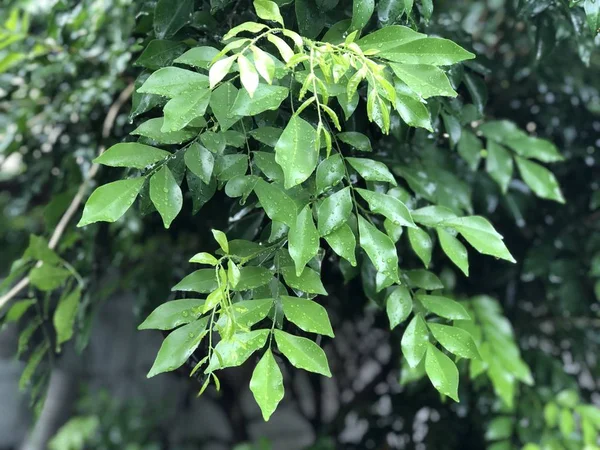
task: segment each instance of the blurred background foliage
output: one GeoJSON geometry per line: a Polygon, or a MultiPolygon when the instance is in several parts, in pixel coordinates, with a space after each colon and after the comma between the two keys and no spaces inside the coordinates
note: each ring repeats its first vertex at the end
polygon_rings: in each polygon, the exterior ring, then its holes
{"type": "MultiPolygon", "coordinates": [[[[223,380],[221,393],[210,391],[202,401],[192,400],[199,382],[177,372],[162,390],[124,391],[120,379],[142,384],[146,368],[130,362],[152,360],[158,342],[136,339],[134,346],[123,343],[150,310],[171,296],[170,287],[189,271],[188,256],[212,245],[208,232],[213,226],[238,236],[253,232],[251,222],[235,223],[236,202],[220,193],[197,214],[185,209],[173,229],[165,231],[157,214],[144,215],[143,208],[129,210],[124,221],[79,229],[69,225],[55,250],[85,284],[73,323],[74,337],[59,354],[50,350],[23,384],[36,414],[31,418],[7,410],[0,421],[12,414],[34,431],[27,439],[13,427],[14,436],[0,434],[0,448],[44,448],[71,449],[235,448],[241,450],[279,448],[331,449],[335,448],[478,449],[596,449],[600,427],[599,394],[600,366],[600,104],[599,1],[536,0],[384,1],[371,26],[399,23],[453,40],[478,55],[474,62],[455,68],[454,79],[464,81],[458,98],[442,104],[446,116],[434,120],[435,133],[421,146],[424,135],[401,128],[375,145],[393,145],[406,151],[415,167],[424,167],[445,185],[448,200],[491,219],[518,262],[515,266],[472,254],[470,278],[465,278],[436,250],[432,265],[458,299],[484,294],[498,300],[536,384],[520,387],[511,409],[500,402],[488,378],[461,376],[461,404],[443,401],[427,380],[399,365],[400,331],[390,332],[384,313],[363,293],[360,277],[346,283],[345,267],[333,263],[323,266],[324,283],[331,295],[325,300],[337,338],[326,347],[334,375],[333,382],[305,373],[288,373],[292,393],[284,399],[285,410],[264,426],[239,385],[245,385],[250,374],[242,368],[223,380]],[[552,165],[566,198],[566,205],[539,199],[519,179],[513,179],[504,195],[484,167],[472,172],[452,146],[454,124],[508,118],[533,135],[554,141],[566,160],[552,165]],[[175,422],[189,412],[185,427],[198,427],[212,413],[223,434],[189,433],[175,422]],[[43,404],[46,396],[61,405],[53,422],[43,404]],[[117,372],[104,371],[114,357],[127,360],[117,372]],[[70,373],[68,395],[60,387],[60,373],[70,373]],[[125,332],[114,332],[117,321],[125,332]]],[[[152,27],[157,2],[126,0],[8,0],[0,8],[0,273],[8,276],[0,286],[1,295],[33,264],[24,254],[32,235],[49,237],[86,176],[100,147],[118,143],[159,99],[136,95],[120,109],[106,137],[102,135],[105,116],[129,85],[143,82],[146,70],[166,65],[192,45],[216,44],[231,26],[252,18],[250,1],[193,1],[193,12],[168,39],[157,40],[152,27]]],[[[17,345],[22,362],[30,361],[47,334],[53,334],[51,319],[57,294],[25,290],[19,298],[32,300],[5,314],[0,365],[12,363],[17,345]]],[[[319,16],[325,28],[348,16],[350,2],[315,1],[315,8],[330,8],[319,16]]],[[[101,170],[93,183],[116,180],[115,171],[101,170]]],[[[407,246],[399,247],[404,262],[416,259],[407,246]]]]}

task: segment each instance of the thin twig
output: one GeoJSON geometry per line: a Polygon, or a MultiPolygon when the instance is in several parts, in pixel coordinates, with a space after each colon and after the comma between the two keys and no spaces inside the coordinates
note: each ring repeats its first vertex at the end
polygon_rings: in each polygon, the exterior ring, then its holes
{"type": "MultiPolygon", "coordinates": [[[[67,226],[78,209],[82,202],[91,181],[95,176],[99,169],[99,164],[93,164],[66,211],[61,218],[52,234],[48,245],[50,249],[55,249],[59,242],[67,226]]],[[[107,139],[110,135],[119,111],[132,94],[134,89],[134,85],[132,82],[123,90],[117,99],[110,107],[103,123],[101,138],[103,140],[107,139]]],[[[29,285],[29,277],[25,277],[13,286],[10,291],[0,298],[0,309],[25,288],[29,285]]],[[[105,151],[105,145],[103,144],[99,147],[98,157],[105,151]]],[[[38,261],[37,266],[42,264],[38,261]]]]}

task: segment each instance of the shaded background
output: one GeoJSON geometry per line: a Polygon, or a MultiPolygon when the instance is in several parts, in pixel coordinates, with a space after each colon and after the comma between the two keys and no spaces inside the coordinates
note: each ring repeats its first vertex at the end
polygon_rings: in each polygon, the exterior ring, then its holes
{"type": "MultiPolygon", "coordinates": [[[[48,396],[44,405],[17,389],[25,358],[14,357],[25,324],[4,326],[0,338],[0,449],[40,449],[69,418],[75,418],[73,436],[91,429],[87,449],[228,449],[248,441],[247,449],[386,449],[516,449],[545,435],[543,406],[562,392],[575,392],[583,402],[600,405],[598,348],[600,344],[600,210],[598,155],[600,147],[600,74],[599,41],[588,29],[583,8],[557,0],[491,0],[435,3],[433,17],[423,27],[429,33],[452,39],[477,54],[477,70],[484,76],[487,93],[477,100],[485,104],[485,118],[509,118],[531,133],[554,141],[568,160],[553,166],[568,201],[564,206],[535,198],[521,181],[513,180],[507,195],[502,195],[484,169],[472,173],[457,161],[454,171],[466,184],[475,211],[488,217],[502,234],[518,262],[515,266],[472,254],[470,278],[461,277],[436,251],[433,266],[459,298],[485,293],[499,299],[536,381],[535,387],[521,387],[514,411],[499,409],[489,382],[461,377],[460,404],[442,401],[427,379],[400,384],[400,329],[390,333],[386,317],[363,293],[359,278],[345,285],[337,262],[323,266],[324,281],[330,294],[325,300],[337,338],[323,341],[335,377],[327,379],[301,371],[285,371],[286,397],[270,422],[265,425],[247,389],[251,368],[230,369],[223,374],[221,393],[211,390],[196,400],[199,383],[188,378],[189,367],[148,380],[144,378],[161,343],[161,333],[134,329],[149,311],[172,296],[170,287],[189,272],[188,257],[197,251],[214,249],[209,228],[224,229],[235,204],[221,192],[195,216],[186,206],[173,229],[165,232],[158,216],[131,210],[124,221],[79,229],[69,226],[57,251],[85,275],[89,288],[78,317],[76,337],[48,365],[48,396]],[[510,420],[509,443],[496,444],[489,424],[500,414],[510,420]]],[[[108,110],[143,70],[133,63],[147,43],[155,2],[130,0],[46,1],[9,1],[0,8],[0,148],[0,273],[6,273],[27,247],[30,234],[50,235],[101,145],[109,146],[125,137],[144,106],[125,103],[105,139],[101,132],[108,110]],[[25,10],[31,25],[25,27],[25,10]]],[[[217,41],[227,26],[245,20],[250,2],[197,1],[191,23],[175,41],[190,39],[200,43],[217,41]]],[[[439,150],[458,160],[448,147],[444,123],[436,123],[439,150]]],[[[327,18],[332,24],[352,6],[343,2],[327,18]]],[[[101,170],[98,184],[118,178],[115,171],[101,170]]],[[[555,448],[584,448],[563,438],[555,448]]],[[[454,106],[461,111],[469,95],[462,91],[454,106]]],[[[427,2],[415,2],[415,17],[421,17],[427,2]]],[[[404,262],[415,258],[404,248],[404,262]]],[[[243,234],[243,226],[231,232],[243,234]]]]}

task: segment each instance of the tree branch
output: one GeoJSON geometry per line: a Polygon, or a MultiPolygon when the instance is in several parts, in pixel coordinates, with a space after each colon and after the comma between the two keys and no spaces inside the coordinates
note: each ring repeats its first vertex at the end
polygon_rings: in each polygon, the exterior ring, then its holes
{"type": "MultiPolygon", "coordinates": [[[[50,238],[48,247],[55,250],[67,226],[81,204],[91,181],[95,176],[99,169],[99,164],[93,164],[83,182],[81,183],[77,192],[70,204],[58,223],[50,238]]],[[[101,137],[103,141],[109,137],[120,109],[128,100],[132,94],[134,89],[134,84],[130,83],[121,93],[117,99],[110,107],[103,123],[101,137]]],[[[0,299],[0,309],[12,299],[21,291],[29,285],[29,277],[25,277],[17,283],[4,295],[0,299]]],[[[105,146],[101,145],[98,152],[99,157],[105,150],[105,146]]],[[[38,260],[37,266],[42,265],[38,260]]]]}

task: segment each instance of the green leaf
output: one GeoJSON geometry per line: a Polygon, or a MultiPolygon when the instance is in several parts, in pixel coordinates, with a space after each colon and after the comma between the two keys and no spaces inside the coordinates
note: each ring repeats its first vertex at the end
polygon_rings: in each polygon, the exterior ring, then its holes
{"type": "Polygon", "coordinates": [[[211,94],[210,89],[198,89],[189,93],[183,94],[168,101],[164,108],[164,120],[160,131],[166,133],[180,130],[189,124],[193,120],[204,115],[208,106],[211,94]]]}
{"type": "Polygon", "coordinates": [[[253,64],[242,54],[240,54],[237,60],[239,68],[240,75],[240,79],[243,86],[246,90],[252,99],[258,86],[259,82],[259,78],[258,73],[255,68],[253,64]]]}
{"type": "Polygon", "coordinates": [[[61,344],[71,339],[73,335],[75,320],[81,297],[81,292],[79,288],[77,288],[61,297],[53,316],[53,323],[56,334],[56,345],[57,351],[60,351],[61,344]]]}
{"type": "Polygon", "coordinates": [[[148,119],[129,134],[143,136],[153,140],[161,144],[179,144],[188,141],[197,136],[197,131],[195,132],[191,130],[183,130],[168,132],[161,131],[164,123],[164,117],[148,119]]]}
{"type": "Polygon", "coordinates": [[[238,55],[232,55],[225,58],[218,60],[211,65],[209,71],[209,86],[212,90],[229,72],[233,64],[237,59],[238,55]]]}
{"type": "Polygon", "coordinates": [[[474,54],[467,51],[452,41],[445,39],[428,37],[411,41],[380,52],[377,56],[396,62],[407,64],[419,64],[439,66],[451,65],[469,59],[475,58],[474,54]]]}
{"type": "Polygon", "coordinates": [[[93,163],[114,167],[129,167],[139,169],[143,169],[151,165],[163,160],[171,155],[169,152],[150,146],[137,143],[119,143],[111,147],[93,160],[93,163]]]}
{"type": "Polygon", "coordinates": [[[183,202],[183,196],[180,188],[172,173],[167,166],[164,166],[150,178],[150,197],[154,205],[161,216],[163,221],[164,227],[168,229],[172,222],[181,210],[183,202]]]}
{"type": "Polygon", "coordinates": [[[477,250],[481,253],[497,257],[512,262],[516,262],[504,244],[502,237],[485,218],[478,216],[468,216],[466,217],[448,219],[441,222],[443,226],[451,227],[457,231],[477,250]]]}
{"type": "Polygon", "coordinates": [[[150,75],[141,87],[136,91],[139,93],[154,94],[170,98],[178,97],[182,95],[187,94],[199,89],[204,89],[208,87],[209,80],[207,76],[193,71],[176,67],[166,67],[158,70],[150,75]]]}
{"type": "Polygon", "coordinates": [[[395,178],[384,163],[366,158],[359,158],[349,157],[345,159],[365,180],[372,181],[379,181],[391,183],[393,186],[397,185],[395,178]]]}
{"type": "Polygon", "coordinates": [[[445,207],[434,205],[426,207],[420,208],[412,211],[411,215],[415,221],[426,226],[430,227],[434,227],[436,226],[445,220],[452,219],[457,217],[455,213],[451,210],[445,207]]]}
{"type": "Polygon", "coordinates": [[[319,12],[314,0],[295,0],[295,9],[299,31],[301,35],[307,38],[312,39],[316,38],[322,30],[325,24],[325,15],[319,12]]]}
{"type": "MultiPolygon", "coordinates": [[[[29,240],[29,244],[23,255],[23,259],[30,258],[34,260],[38,260],[53,265],[61,263],[61,258],[56,254],[54,250],[50,249],[47,240],[43,237],[31,234],[29,240]]],[[[11,274],[15,272],[12,269],[11,274]]]]}
{"type": "Polygon", "coordinates": [[[588,26],[593,34],[598,34],[600,31],[600,3],[596,0],[584,0],[584,7],[586,14],[588,26]]]}
{"type": "Polygon", "coordinates": [[[416,314],[407,327],[403,335],[401,342],[401,346],[402,352],[409,366],[413,368],[418,366],[426,352],[429,341],[427,327],[425,322],[420,314],[416,314]]]}
{"type": "Polygon", "coordinates": [[[265,212],[270,219],[276,221],[283,223],[290,227],[295,226],[297,215],[297,208],[295,202],[277,184],[269,183],[260,178],[255,185],[254,190],[265,212]]]}
{"type": "Polygon", "coordinates": [[[396,286],[386,298],[386,311],[390,324],[390,329],[394,329],[399,324],[407,319],[412,310],[412,298],[408,289],[403,286],[396,286]]]}
{"type": "Polygon", "coordinates": [[[249,116],[254,116],[269,110],[277,110],[283,101],[288,97],[289,89],[285,87],[265,84],[259,84],[254,93],[252,99],[246,90],[239,90],[234,103],[229,113],[230,115],[249,116]]]}
{"type": "Polygon", "coordinates": [[[362,198],[366,200],[369,205],[370,210],[375,213],[380,214],[392,221],[395,224],[411,228],[416,228],[408,208],[398,199],[390,195],[364,189],[356,188],[356,190],[362,198]]]}
{"type": "Polygon", "coordinates": [[[268,283],[272,280],[273,276],[272,272],[267,268],[256,266],[248,266],[240,268],[240,279],[235,289],[239,291],[255,289],[268,283]]]}
{"type": "Polygon", "coordinates": [[[205,333],[204,333],[209,318],[202,318],[181,327],[175,330],[168,335],[163,342],[160,348],[154,363],[147,376],[149,378],[161,373],[175,370],[183,365],[196,349],[205,333]]]}
{"type": "MultiPolygon", "coordinates": [[[[271,127],[268,126],[264,127],[260,127],[253,130],[247,133],[259,142],[274,148],[281,135],[283,131],[281,128],[271,127]]],[[[263,151],[259,153],[264,153],[263,151]]]]}
{"type": "Polygon", "coordinates": [[[346,187],[324,199],[319,205],[317,212],[319,233],[323,236],[325,236],[339,228],[348,221],[352,210],[353,204],[350,192],[350,187],[346,187]]]}
{"type": "Polygon", "coordinates": [[[256,401],[260,408],[265,421],[268,421],[271,416],[284,396],[284,386],[282,373],[269,347],[254,369],[250,382],[250,388],[256,401]]]}
{"type": "Polygon", "coordinates": [[[435,339],[447,350],[457,356],[470,359],[481,359],[481,358],[476,345],[470,333],[460,328],[436,323],[428,323],[428,326],[435,339]]]}
{"type": "Polygon", "coordinates": [[[254,5],[256,12],[257,16],[262,19],[277,22],[283,26],[284,22],[280,12],[279,7],[275,2],[268,0],[254,0],[254,5]]]}
{"type": "Polygon", "coordinates": [[[176,59],[173,61],[176,63],[183,64],[203,69],[208,69],[211,63],[219,52],[216,48],[208,46],[198,46],[200,47],[195,47],[187,51],[176,59]]]}
{"type": "Polygon", "coordinates": [[[448,396],[459,403],[458,392],[458,388],[459,376],[457,367],[447,356],[431,344],[427,344],[427,351],[425,363],[426,372],[434,387],[441,393],[448,396]]]}
{"type": "Polygon", "coordinates": [[[398,258],[395,245],[389,237],[380,231],[361,216],[358,217],[359,239],[360,245],[366,252],[378,272],[390,277],[394,280],[398,280],[398,258]]]}
{"type": "Polygon", "coordinates": [[[284,313],[287,319],[304,331],[334,337],[334,335],[326,309],[319,304],[311,300],[295,297],[281,296],[282,305],[284,313]]]}
{"type": "Polygon", "coordinates": [[[441,228],[438,228],[437,231],[441,247],[444,252],[457,267],[468,277],[469,272],[468,252],[465,246],[454,236],[441,228]]]}
{"type": "Polygon", "coordinates": [[[413,65],[403,64],[390,64],[390,66],[397,77],[405,83],[416,93],[425,99],[430,97],[439,96],[456,97],[457,94],[452,87],[444,71],[435,66],[418,64],[413,65]]]}
{"type": "Polygon", "coordinates": [[[455,148],[459,141],[462,134],[462,127],[458,117],[454,114],[442,111],[441,114],[445,129],[448,135],[451,148],[455,148]]]}
{"type": "Polygon", "coordinates": [[[354,234],[348,224],[343,224],[341,227],[333,231],[324,237],[329,245],[336,254],[345,259],[354,267],[357,265],[355,253],[356,239],[354,234]]]}
{"type": "Polygon", "coordinates": [[[201,269],[196,271],[195,271],[188,275],[172,288],[173,291],[191,291],[201,293],[209,293],[215,290],[218,286],[214,269],[201,269]]]}
{"type": "Polygon", "coordinates": [[[214,166],[214,157],[212,153],[196,142],[193,142],[185,152],[184,158],[187,168],[198,177],[206,184],[210,183],[211,178],[214,166]]]}
{"type": "Polygon", "coordinates": [[[200,139],[202,143],[208,150],[217,155],[237,157],[242,155],[222,155],[226,147],[226,138],[224,133],[222,132],[205,131],[205,132],[201,134],[200,139]]]}
{"type": "Polygon", "coordinates": [[[405,273],[408,280],[409,286],[421,289],[432,290],[443,289],[444,286],[438,277],[433,273],[429,271],[422,269],[418,269],[414,270],[410,270],[405,273]]]}
{"type": "Polygon", "coordinates": [[[469,167],[472,171],[476,170],[479,164],[481,157],[481,151],[483,147],[481,140],[474,134],[467,130],[463,130],[457,146],[457,150],[460,156],[468,163],[469,167]]]}
{"type": "MultiPolygon", "coordinates": [[[[254,325],[264,319],[272,308],[274,299],[270,298],[265,299],[247,300],[232,304],[230,311],[234,317],[236,326],[244,328],[248,328],[254,325]]],[[[217,324],[222,327],[226,324],[226,317],[222,315],[217,324]]]]}
{"type": "Polygon", "coordinates": [[[249,332],[237,333],[229,339],[223,339],[216,345],[208,366],[204,373],[210,373],[214,371],[230,367],[236,367],[241,365],[256,351],[264,347],[270,330],[254,330],[249,332]]]}
{"type": "Polygon", "coordinates": [[[48,351],[49,349],[49,343],[45,340],[32,352],[24,369],[19,380],[19,390],[24,391],[28,386],[37,368],[48,351]]]}
{"type": "Polygon", "coordinates": [[[404,0],[380,0],[377,5],[377,10],[378,18],[380,23],[385,26],[389,25],[397,20],[405,11],[405,4],[404,0]]]}
{"type": "Polygon", "coordinates": [[[319,194],[337,185],[345,176],[344,164],[342,158],[338,153],[323,160],[318,166],[316,172],[316,187],[319,194]]]}
{"type": "Polygon", "coordinates": [[[317,133],[313,126],[295,114],[287,124],[275,147],[276,161],[281,167],[284,173],[285,184],[285,188],[288,189],[305,181],[312,174],[316,167],[318,159],[318,150],[316,146],[317,133]]]}
{"type": "Polygon", "coordinates": [[[240,120],[241,116],[234,114],[230,116],[230,111],[238,95],[238,90],[231,82],[226,82],[221,84],[218,88],[212,91],[209,104],[211,109],[217,120],[222,131],[228,130],[231,126],[240,120]]]}
{"type": "Polygon", "coordinates": [[[293,267],[285,267],[281,269],[286,284],[292,288],[308,293],[313,294],[328,295],[322,283],[319,273],[308,267],[305,267],[302,273],[298,277],[293,267]]]}
{"type": "Polygon", "coordinates": [[[517,134],[512,134],[506,137],[505,143],[521,156],[528,159],[532,158],[546,163],[563,161],[564,157],[559,152],[556,146],[551,142],[547,140],[528,136],[519,130],[517,134]]]}
{"type": "Polygon", "coordinates": [[[509,183],[512,178],[513,170],[513,161],[510,153],[502,146],[490,140],[487,145],[487,149],[486,170],[490,175],[499,185],[503,193],[506,193],[509,183]]]}
{"type": "Polygon", "coordinates": [[[284,175],[282,170],[280,166],[276,163],[274,154],[265,152],[258,151],[253,153],[253,161],[260,170],[271,180],[279,182],[283,182],[284,175]]]}
{"type": "Polygon", "coordinates": [[[92,193],[85,205],[82,217],[76,226],[81,227],[98,221],[115,222],[128,210],[135,200],[144,183],[145,179],[141,177],[116,181],[99,187],[92,193]]]}
{"type": "Polygon", "coordinates": [[[206,184],[198,177],[190,171],[187,171],[186,176],[187,183],[192,197],[193,204],[192,213],[195,214],[213,197],[216,191],[217,183],[213,177],[210,183],[206,184]]]}
{"type": "Polygon", "coordinates": [[[358,150],[365,152],[372,152],[371,142],[367,136],[362,133],[353,131],[351,132],[345,132],[339,133],[335,136],[343,142],[353,147],[358,150]]]}
{"type": "Polygon", "coordinates": [[[169,38],[173,36],[184,26],[190,21],[194,8],[194,0],[178,0],[174,2],[171,0],[159,0],[155,8],[153,22],[155,34],[159,39],[169,38]]]}
{"type": "Polygon", "coordinates": [[[430,114],[426,106],[418,100],[398,89],[397,86],[396,97],[396,101],[394,105],[395,108],[398,112],[405,123],[410,126],[424,128],[430,131],[433,131],[430,114]]]}
{"type": "Polygon", "coordinates": [[[416,32],[410,28],[404,26],[394,25],[390,25],[382,28],[371,33],[356,42],[363,51],[374,50],[381,53],[412,41],[425,38],[426,35],[416,32]]]}
{"type": "Polygon", "coordinates": [[[157,307],[138,327],[138,330],[152,329],[165,330],[170,330],[182,325],[189,323],[198,319],[201,315],[205,300],[201,299],[180,299],[166,302],[157,307]]]}
{"type": "Polygon", "coordinates": [[[21,300],[14,302],[6,314],[4,318],[4,323],[12,323],[17,322],[36,302],[36,298],[21,300]]]}
{"type": "Polygon", "coordinates": [[[308,262],[317,254],[319,247],[319,235],[313,221],[312,212],[309,204],[298,215],[295,225],[291,227],[288,236],[288,248],[290,255],[294,261],[296,269],[296,274],[300,275],[308,262]]]}
{"type": "Polygon", "coordinates": [[[287,358],[294,367],[302,369],[329,377],[331,377],[331,373],[328,365],[327,358],[323,350],[317,344],[310,340],[302,337],[298,337],[277,329],[274,332],[275,339],[279,349],[287,358]]]}
{"type": "Polygon", "coordinates": [[[428,267],[431,261],[432,252],[433,248],[433,244],[430,235],[425,231],[419,228],[408,228],[408,235],[410,244],[415,253],[421,260],[426,268],[428,267]]]}
{"type": "Polygon", "coordinates": [[[556,201],[559,203],[565,203],[565,200],[554,174],[544,167],[536,163],[517,156],[515,157],[521,176],[525,182],[538,197],[556,201]]]}
{"type": "Polygon", "coordinates": [[[135,61],[134,66],[140,66],[145,67],[151,70],[156,70],[169,65],[176,58],[186,51],[187,46],[180,42],[176,42],[172,41],[155,39],[150,42],[137,60],[135,61]]]}
{"type": "Polygon", "coordinates": [[[351,24],[350,31],[357,30],[361,30],[369,21],[374,11],[375,4],[375,0],[353,0],[353,11],[351,24]]]}
{"type": "Polygon", "coordinates": [[[418,294],[416,297],[427,310],[441,317],[451,320],[471,320],[471,318],[463,306],[459,302],[443,296],[418,294]]]}

